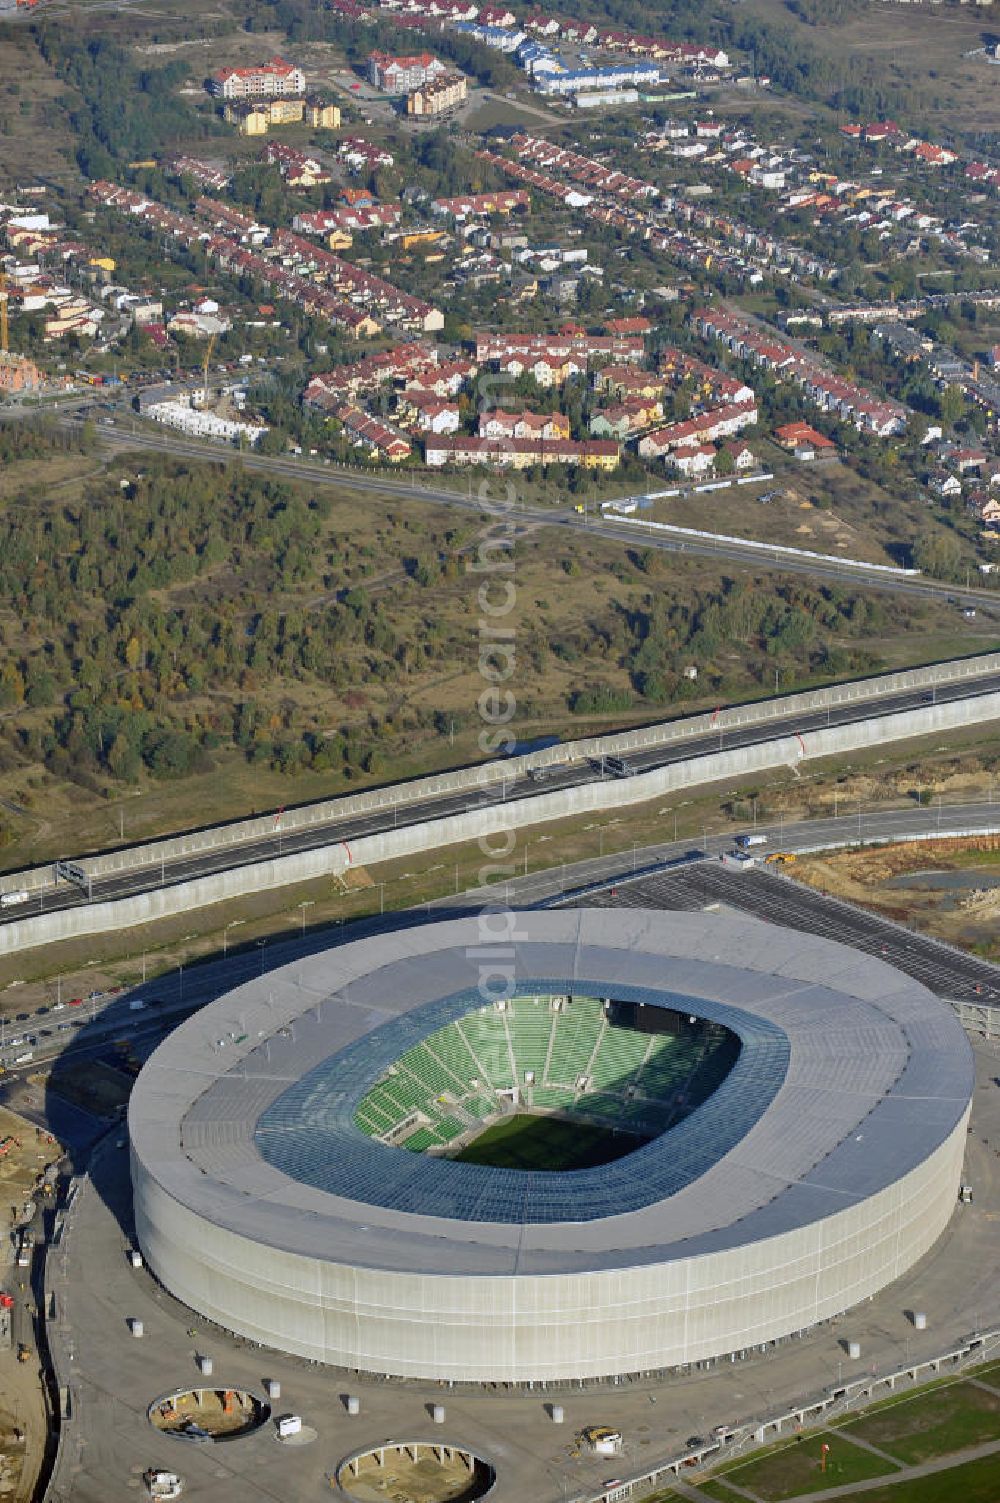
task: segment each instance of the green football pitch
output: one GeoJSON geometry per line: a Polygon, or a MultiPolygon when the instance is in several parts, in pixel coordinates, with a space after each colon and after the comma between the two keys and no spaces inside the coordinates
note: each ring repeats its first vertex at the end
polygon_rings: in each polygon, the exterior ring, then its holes
{"type": "Polygon", "coordinates": [[[458,1161],[488,1166],[523,1170],[562,1171],[590,1168],[617,1160],[641,1146],[646,1140],[633,1134],[613,1131],[604,1127],[556,1118],[521,1114],[491,1126],[455,1157],[458,1161]]]}

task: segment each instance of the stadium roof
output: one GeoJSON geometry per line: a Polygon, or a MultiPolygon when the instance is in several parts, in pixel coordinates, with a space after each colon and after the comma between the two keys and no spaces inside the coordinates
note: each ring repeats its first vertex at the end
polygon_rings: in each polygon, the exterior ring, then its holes
{"type": "Polygon", "coordinates": [[[474,917],[381,935],[306,958],[231,992],[192,1017],[159,1047],[137,1081],[128,1114],[135,1153],[167,1192],[205,1218],[249,1238],[315,1258],[390,1269],[497,1276],[609,1269],[714,1251],[793,1230],[867,1198],[920,1164],[955,1129],[973,1089],[971,1051],[955,1016],[926,989],[885,963],[829,941],[732,916],[592,909],[517,913],[514,942],[506,944],[474,917]],[[601,1169],[538,1177],[425,1157],[367,1139],[352,1123],[353,1104],[389,1061],[448,1020],[490,1000],[479,991],[480,965],[495,966],[499,952],[522,992],[550,991],[678,1004],[726,1024],[747,1042],[739,1062],[714,1097],[671,1133],[601,1169]],[[596,1217],[578,1203],[580,1191],[595,1197],[596,1217]]]}

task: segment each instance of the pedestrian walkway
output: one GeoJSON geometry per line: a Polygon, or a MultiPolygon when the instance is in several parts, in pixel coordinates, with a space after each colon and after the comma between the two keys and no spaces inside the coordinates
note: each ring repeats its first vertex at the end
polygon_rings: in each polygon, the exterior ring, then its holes
{"type": "MultiPolygon", "coordinates": [[[[856,1482],[818,1491],[810,1490],[786,1499],[786,1503],[796,1503],[797,1498],[808,1499],[808,1503],[823,1503],[827,1500],[850,1500],[881,1489],[893,1489],[902,1484],[951,1470],[962,1465],[1000,1454],[1000,1439],[907,1467],[901,1467],[896,1474],[856,1482]]],[[[730,1477],[721,1474],[712,1479],[715,1484],[722,1484],[737,1496],[741,1496],[753,1503],[763,1503],[754,1493],[735,1484],[730,1477]]],[[[672,1484],[681,1497],[706,1503],[706,1496],[688,1483],[679,1481],[672,1484]]],[[[871,1447],[865,1447],[888,1460],[893,1459],[871,1447]]]]}
{"type": "Polygon", "coordinates": [[[851,1444],[870,1453],[895,1467],[902,1467],[903,1463],[897,1458],[866,1440],[853,1434],[848,1426],[842,1426],[837,1429],[838,1438],[846,1440],[851,1444]]]}

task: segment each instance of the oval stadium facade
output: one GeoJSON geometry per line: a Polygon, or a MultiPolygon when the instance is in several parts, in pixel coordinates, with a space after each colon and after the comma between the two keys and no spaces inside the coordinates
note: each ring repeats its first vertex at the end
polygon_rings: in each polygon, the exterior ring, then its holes
{"type": "Polygon", "coordinates": [[[453,1381],[525,1382],[655,1371],[747,1349],[808,1328],[876,1293],[920,1260],[944,1229],[957,1198],[973,1084],[972,1052],[955,1016],[924,987],[884,962],[826,940],[729,915],[589,909],[464,917],[360,940],[305,958],[238,988],[198,1012],[161,1043],[140,1074],[128,1109],[137,1240],[152,1271],[172,1294],[205,1317],[256,1342],[328,1364],[386,1374],[453,1381]]]}

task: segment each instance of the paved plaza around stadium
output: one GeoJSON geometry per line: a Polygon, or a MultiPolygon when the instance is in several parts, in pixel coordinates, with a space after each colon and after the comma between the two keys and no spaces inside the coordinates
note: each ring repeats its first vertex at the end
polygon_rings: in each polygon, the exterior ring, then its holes
{"type": "Polygon", "coordinates": [[[272,1503],[340,1496],[327,1481],[346,1454],[403,1433],[468,1445],[497,1465],[496,1503],[563,1503],[597,1493],[603,1482],[679,1452],[690,1435],[776,1413],[873,1369],[885,1373],[946,1350],[951,1341],[1000,1322],[1000,1089],[1000,1050],[976,1046],[977,1080],[965,1172],[975,1188],[975,1204],[958,1208],[942,1238],[909,1274],[845,1317],[761,1357],[663,1382],[512,1392],[477,1387],[456,1389],[414,1381],[380,1383],[251,1347],[207,1325],[162,1291],[146,1271],[130,1268],[125,1255],[133,1236],[127,1155],[112,1136],[94,1164],[94,1180],[78,1197],[63,1246],[51,1253],[60,1318],[51,1327],[55,1339],[70,1346],[76,1407],[67,1429],[61,1503],[122,1503],[135,1498],[139,1473],[151,1464],[178,1469],[186,1480],[186,1497],[218,1503],[272,1503]],[[242,1441],[201,1447],[155,1434],[145,1417],[148,1404],[159,1395],[198,1381],[198,1354],[214,1358],[213,1384],[261,1388],[263,1378],[277,1377],[283,1386],[279,1412],[296,1412],[319,1433],[315,1443],[296,1449],[282,1447],[269,1427],[242,1441]],[[575,1431],[593,1422],[622,1428],[626,1454],[613,1460],[569,1455],[575,1431]],[[544,1405],[554,1400],[565,1405],[565,1426],[553,1426],[544,1405]],[[840,1344],[846,1338],[861,1341],[862,1360],[852,1364],[840,1344]],[[361,1396],[361,1414],[350,1417],[342,1401],[349,1392],[361,1396]],[[906,1312],[926,1310],[929,1328],[918,1333],[906,1312]],[[144,1320],[144,1337],[135,1341],[126,1326],[129,1316],[144,1320]],[[444,1402],[445,1425],[434,1426],[427,1409],[444,1402]],[[59,1272],[72,1265],[71,1280],[59,1272]]]}
{"type": "MultiPolygon", "coordinates": [[[[109,1503],[135,1495],[139,1473],[153,1463],[184,1474],[187,1497],[218,1500],[328,1497],[338,1463],[359,1449],[395,1438],[439,1440],[470,1448],[497,1468],[496,1503],[556,1503],[595,1496],[611,1476],[628,1476],[683,1450],[690,1435],[711,1435],[716,1427],[755,1423],[866,1374],[890,1371],[935,1355],[973,1331],[1000,1324],[1000,1255],[994,1225],[1000,1214],[1000,1089],[1000,1058],[990,1046],[979,1046],[964,1176],[975,1184],[975,1204],[958,1207],[929,1253],[891,1285],[843,1316],[745,1360],[719,1362],[676,1377],[513,1389],[490,1384],[449,1385],[429,1379],[381,1380],[258,1348],[219,1329],[173,1299],[145,1269],[132,1269],[125,1254],[135,1243],[128,1155],[110,1138],[74,1203],[61,1244],[52,1250],[50,1274],[56,1314],[49,1327],[61,1373],[70,1372],[68,1419],[54,1496],[62,1503],[109,1503]],[[153,1432],[146,1411],[154,1399],[198,1382],[197,1358],[208,1355],[213,1360],[212,1388],[239,1387],[262,1393],[265,1378],[281,1381],[275,1413],[297,1412],[317,1439],[298,1448],[280,1445],[270,1424],[245,1439],[199,1446],[153,1432]],[[625,1435],[625,1455],[610,1459],[579,1454],[573,1438],[584,1425],[611,1424],[625,1435]],[[565,1425],[553,1425],[547,1405],[564,1405],[565,1425]],[[927,1312],[928,1329],[917,1331],[910,1318],[915,1309],[927,1312]],[[844,1347],[848,1340],[861,1342],[861,1359],[852,1362],[844,1347]],[[350,1416],[344,1406],[349,1393],[360,1398],[360,1415],[350,1416]],[[433,1424],[431,1410],[444,1403],[444,1424],[433,1424]],[[140,1319],[144,1336],[136,1341],[128,1323],[140,1319]]],[[[493,1334],[489,1319],[481,1321],[477,1338],[488,1352],[493,1334]]]]}

